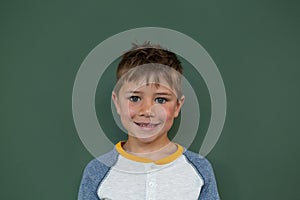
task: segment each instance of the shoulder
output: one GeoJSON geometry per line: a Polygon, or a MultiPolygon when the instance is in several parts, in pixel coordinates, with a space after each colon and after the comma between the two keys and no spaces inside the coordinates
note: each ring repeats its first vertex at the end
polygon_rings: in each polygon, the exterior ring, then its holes
{"type": "Polygon", "coordinates": [[[97,195],[97,188],[111,168],[116,162],[118,157],[118,155],[115,149],[114,149],[109,152],[99,157],[94,159],[88,163],[84,170],[81,182],[78,195],[78,200],[86,200],[84,199],[94,200],[99,199],[97,195]]]}
{"type": "Polygon", "coordinates": [[[204,157],[198,154],[188,150],[185,150],[183,153],[183,154],[189,163],[196,169],[199,174],[200,175],[205,179],[206,179],[213,175],[213,170],[210,162],[204,157]]]}
{"type": "Polygon", "coordinates": [[[219,200],[220,198],[218,192],[217,185],[214,174],[213,169],[209,161],[204,157],[191,151],[185,150],[183,154],[188,162],[192,165],[199,175],[199,176],[203,178],[204,182],[204,184],[200,194],[199,199],[212,200],[219,200]]]}
{"type": "Polygon", "coordinates": [[[89,162],[85,168],[84,173],[85,175],[100,174],[106,173],[116,162],[118,158],[118,154],[116,150],[114,149],[107,153],[94,159],[89,162]]]}

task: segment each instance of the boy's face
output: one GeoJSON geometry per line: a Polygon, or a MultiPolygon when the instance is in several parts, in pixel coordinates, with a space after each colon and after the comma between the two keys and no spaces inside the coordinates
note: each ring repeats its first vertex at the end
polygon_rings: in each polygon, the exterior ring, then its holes
{"type": "Polygon", "coordinates": [[[147,84],[143,83],[138,84],[134,82],[125,82],[117,94],[113,93],[112,97],[118,113],[119,114],[123,125],[128,132],[129,137],[135,137],[143,141],[148,143],[160,137],[167,137],[167,133],[172,126],[174,118],[178,116],[179,112],[185,98],[178,99],[174,92],[165,84],[157,84],[151,83],[147,84]]]}

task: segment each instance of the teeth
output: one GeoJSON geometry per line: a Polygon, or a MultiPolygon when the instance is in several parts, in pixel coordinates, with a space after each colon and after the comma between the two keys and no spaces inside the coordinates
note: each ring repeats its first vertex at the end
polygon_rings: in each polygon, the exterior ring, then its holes
{"type": "Polygon", "coordinates": [[[154,124],[142,123],[137,124],[142,127],[147,127],[152,128],[156,126],[154,124]]]}

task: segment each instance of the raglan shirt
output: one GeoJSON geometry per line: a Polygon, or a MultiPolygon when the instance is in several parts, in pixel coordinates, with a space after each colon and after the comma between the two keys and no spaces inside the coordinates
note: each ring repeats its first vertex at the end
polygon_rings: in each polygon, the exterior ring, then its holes
{"type": "Polygon", "coordinates": [[[145,158],[135,156],[124,151],[120,141],[113,150],[91,161],[84,170],[83,177],[81,182],[78,196],[78,200],[145,200],[180,200],[184,199],[189,200],[219,200],[216,182],[212,168],[208,160],[201,156],[186,149],[179,145],[176,152],[169,156],[156,161],[145,158]]]}

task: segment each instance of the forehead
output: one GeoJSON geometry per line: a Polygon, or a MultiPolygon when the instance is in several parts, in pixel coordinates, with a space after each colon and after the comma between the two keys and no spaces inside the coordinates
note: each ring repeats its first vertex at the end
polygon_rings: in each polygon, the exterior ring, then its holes
{"type": "Polygon", "coordinates": [[[162,83],[162,82],[159,83],[155,82],[151,82],[147,83],[146,81],[139,82],[135,81],[131,81],[129,82],[125,82],[121,88],[120,92],[127,93],[145,93],[149,92],[154,93],[163,93],[176,94],[174,90],[172,90],[170,86],[166,83],[162,83]]]}
{"type": "Polygon", "coordinates": [[[114,90],[118,95],[121,91],[121,89],[127,89],[130,87],[131,90],[135,90],[144,86],[155,85],[159,89],[169,89],[173,93],[174,93],[176,97],[181,96],[181,75],[175,70],[167,66],[162,65],[153,63],[145,64],[134,68],[130,70],[120,78],[115,86],[114,90]]]}

